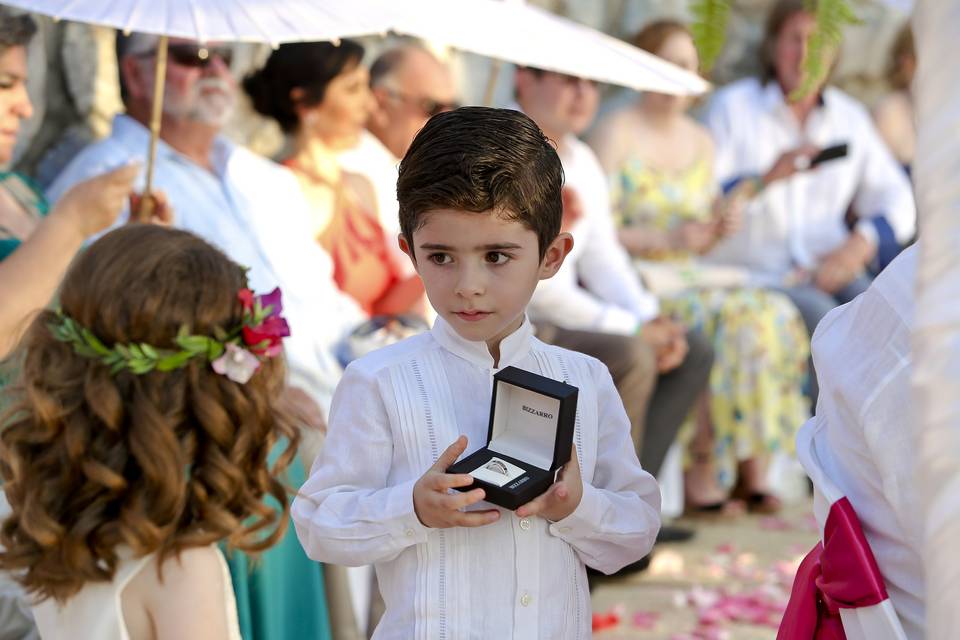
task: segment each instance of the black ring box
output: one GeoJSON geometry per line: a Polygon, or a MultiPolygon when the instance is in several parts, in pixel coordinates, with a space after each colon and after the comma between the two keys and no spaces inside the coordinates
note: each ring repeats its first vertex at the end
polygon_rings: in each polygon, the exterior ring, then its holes
{"type": "Polygon", "coordinates": [[[476,474],[493,478],[484,468],[495,457],[521,469],[502,486],[475,476],[473,484],[457,490],[468,491],[479,487],[485,489],[485,501],[513,511],[545,492],[555,480],[557,473],[570,459],[575,427],[578,389],[571,385],[511,366],[495,373],[486,446],[450,466],[446,473],[457,474],[476,474]]]}

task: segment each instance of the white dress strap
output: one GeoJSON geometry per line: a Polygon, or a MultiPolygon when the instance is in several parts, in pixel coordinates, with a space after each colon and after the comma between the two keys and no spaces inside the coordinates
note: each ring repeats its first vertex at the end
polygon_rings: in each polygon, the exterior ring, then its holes
{"type": "Polygon", "coordinates": [[[214,547],[222,572],[224,600],[226,609],[228,632],[229,640],[242,640],[239,624],[236,599],[228,564],[219,548],[214,547]]]}

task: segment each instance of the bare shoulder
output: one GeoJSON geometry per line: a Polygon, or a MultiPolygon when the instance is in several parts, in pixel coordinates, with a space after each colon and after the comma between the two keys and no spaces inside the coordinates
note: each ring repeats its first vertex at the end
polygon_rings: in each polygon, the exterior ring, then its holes
{"type": "Polygon", "coordinates": [[[377,206],[376,193],[373,184],[370,179],[365,176],[358,173],[344,171],[342,175],[345,184],[357,198],[362,207],[368,212],[375,215],[377,214],[377,206]]]}
{"type": "Polygon", "coordinates": [[[885,96],[879,100],[872,110],[874,119],[878,122],[893,120],[899,121],[912,119],[912,105],[908,97],[902,92],[895,92],[885,96]]]}
{"type": "Polygon", "coordinates": [[[696,141],[697,146],[701,153],[713,156],[715,149],[715,144],[709,129],[691,117],[688,116],[683,119],[685,132],[692,139],[696,141]]]}
{"type": "Polygon", "coordinates": [[[593,131],[587,141],[597,154],[607,172],[612,171],[632,152],[638,148],[647,135],[647,128],[632,106],[632,104],[615,110],[605,116],[593,131]]]}
{"type": "Polygon", "coordinates": [[[232,597],[232,588],[224,571],[223,559],[218,549],[213,545],[186,549],[179,554],[165,558],[158,573],[158,557],[154,556],[131,581],[123,595],[123,609],[131,640],[139,640],[143,638],[197,640],[202,639],[228,640],[233,638],[228,610],[228,597],[232,597]],[[149,636],[140,634],[141,627],[134,618],[139,607],[145,614],[152,632],[149,636]]]}

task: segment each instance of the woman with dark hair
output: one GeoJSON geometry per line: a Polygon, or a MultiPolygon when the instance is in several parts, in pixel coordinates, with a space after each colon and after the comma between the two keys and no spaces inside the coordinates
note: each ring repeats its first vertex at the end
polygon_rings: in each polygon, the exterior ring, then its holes
{"type": "MultiPolygon", "coordinates": [[[[620,223],[619,238],[654,291],[659,292],[664,310],[710,338],[716,356],[700,411],[693,412],[683,433],[688,441],[685,488],[688,511],[718,515],[742,512],[742,504],[725,502],[732,489],[754,513],[778,510],[780,501],[771,494],[766,483],[767,463],[774,452],[792,452],[796,430],[809,416],[802,390],[806,378],[807,338],[801,318],[789,299],[781,293],[747,285],[743,270],[718,269],[703,265],[699,257],[738,228],[738,203],[719,195],[713,172],[714,147],[708,131],[687,114],[691,98],[644,92],[633,104],[611,115],[598,126],[593,142],[611,183],[613,209],[620,223]],[[676,283],[673,287],[662,284],[667,279],[676,283]]],[[[696,73],[700,62],[690,31],[683,23],[662,19],[646,26],[632,41],[638,47],[696,73]]]]}
{"type": "Polygon", "coordinates": [[[338,44],[318,42],[284,44],[272,53],[263,68],[247,77],[243,85],[258,112],[275,120],[290,138],[292,151],[283,161],[296,175],[313,211],[313,231],[317,240],[330,254],[334,263],[334,277],[340,289],[352,296],[369,315],[400,314],[421,308],[424,293],[419,279],[397,263],[396,253],[388,250],[388,242],[396,242],[396,238],[388,238],[378,220],[375,195],[371,185],[363,177],[341,170],[338,153],[355,146],[373,106],[368,70],[362,65],[363,48],[355,42],[343,40],[338,44]]]}

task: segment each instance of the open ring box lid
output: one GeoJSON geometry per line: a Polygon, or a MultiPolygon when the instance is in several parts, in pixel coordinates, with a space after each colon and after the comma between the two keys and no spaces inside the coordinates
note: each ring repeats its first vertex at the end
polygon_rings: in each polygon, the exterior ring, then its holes
{"type": "Polygon", "coordinates": [[[485,489],[485,501],[513,510],[545,492],[555,480],[557,471],[570,460],[576,416],[578,389],[568,384],[514,367],[506,367],[494,375],[487,445],[447,468],[448,473],[474,475],[474,484],[459,489],[466,492],[479,487],[485,489]]]}

